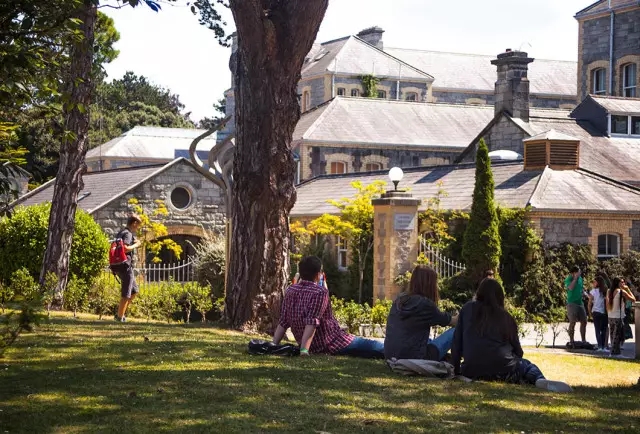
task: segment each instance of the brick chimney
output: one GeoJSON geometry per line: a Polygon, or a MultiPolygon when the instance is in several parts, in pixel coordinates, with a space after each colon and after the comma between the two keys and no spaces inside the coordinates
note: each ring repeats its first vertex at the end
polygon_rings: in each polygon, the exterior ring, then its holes
{"type": "Polygon", "coordinates": [[[492,64],[497,66],[497,80],[495,84],[495,113],[497,114],[503,111],[507,112],[512,117],[521,119],[527,123],[529,120],[529,107],[530,83],[528,79],[528,64],[534,61],[534,58],[529,58],[527,52],[515,51],[508,49],[503,53],[498,55],[496,59],[491,61],[492,64]]]}
{"type": "Polygon", "coordinates": [[[382,28],[376,26],[372,27],[360,31],[357,35],[359,38],[381,50],[383,49],[383,41],[382,39],[384,31],[382,28]]]}

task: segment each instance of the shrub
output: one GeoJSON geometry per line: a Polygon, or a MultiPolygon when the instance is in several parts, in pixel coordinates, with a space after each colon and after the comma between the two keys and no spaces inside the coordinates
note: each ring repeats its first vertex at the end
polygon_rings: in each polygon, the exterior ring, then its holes
{"type": "Polygon", "coordinates": [[[89,309],[99,315],[99,319],[102,319],[102,316],[106,314],[115,314],[120,298],[119,289],[115,280],[108,273],[101,273],[93,282],[90,286],[88,294],[88,303],[89,309]]]}
{"type": "Polygon", "coordinates": [[[442,279],[439,286],[441,298],[449,300],[456,305],[461,306],[473,298],[476,290],[476,284],[466,273],[461,272],[449,278],[442,279]]]}
{"type": "Polygon", "coordinates": [[[174,315],[179,309],[179,301],[183,296],[185,291],[182,285],[173,281],[167,281],[146,285],[136,298],[134,303],[131,304],[130,316],[141,316],[147,319],[164,320],[170,323],[174,315]]]}
{"type": "MultiPolygon", "coordinates": [[[[201,319],[203,323],[206,322],[206,313],[212,309],[214,304],[210,288],[207,286],[203,286],[196,283],[188,283],[184,285],[184,291],[187,296],[186,298],[189,302],[190,308],[192,308],[201,314],[202,318],[201,319]]],[[[188,313],[186,317],[190,317],[188,313]]]]}
{"type": "Polygon", "coordinates": [[[196,253],[194,260],[195,277],[197,282],[203,286],[209,286],[212,292],[216,298],[225,296],[225,278],[226,260],[225,241],[224,237],[214,237],[207,234],[198,245],[194,246],[196,253]]]}
{"type": "Polygon", "coordinates": [[[353,301],[345,301],[332,295],[331,300],[334,314],[336,318],[342,325],[346,326],[350,333],[357,333],[360,325],[371,322],[371,307],[367,304],[359,304],[353,301]]]}
{"type": "Polygon", "coordinates": [[[20,301],[24,300],[29,301],[38,298],[39,287],[27,269],[23,267],[13,272],[11,276],[11,281],[10,288],[16,298],[20,301]]]}
{"type": "Polygon", "coordinates": [[[65,291],[64,304],[65,309],[72,311],[75,319],[78,311],[83,309],[86,304],[88,296],[88,288],[86,283],[81,279],[72,278],[68,283],[65,291]]]}
{"type": "Polygon", "coordinates": [[[386,324],[391,308],[392,304],[392,300],[376,300],[371,310],[371,323],[374,324],[380,324],[378,325],[386,324]]]}
{"type": "Polygon", "coordinates": [[[501,246],[497,213],[494,201],[494,183],[491,168],[491,164],[486,143],[481,139],[477,150],[476,159],[475,185],[469,223],[464,236],[462,253],[469,277],[474,281],[478,282],[483,278],[486,270],[492,269],[498,272],[498,267],[501,254],[501,246]]]}
{"type": "Polygon", "coordinates": [[[13,298],[14,297],[14,293],[13,288],[9,285],[5,285],[0,282],[0,302],[2,306],[2,312],[4,313],[7,305],[13,298]]]}
{"type": "MultiPolygon", "coordinates": [[[[43,204],[27,207],[18,207],[11,217],[1,217],[0,222],[0,280],[6,283],[10,282],[12,274],[17,270],[24,267],[34,278],[39,276],[41,266],[46,245],[50,204],[43,204]]],[[[76,210],[75,231],[73,236],[69,269],[71,275],[89,282],[98,276],[107,263],[108,245],[108,238],[92,217],[82,210],[76,210]]]]}
{"type": "Polygon", "coordinates": [[[616,277],[624,277],[631,280],[634,286],[640,286],[640,252],[629,250],[621,255],[620,257],[610,259],[602,263],[602,268],[607,274],[611,280],[616,277]]]}
{"type": "Polygon", "coordinates": [[[505,299],[505,307],[506,309],[516,322],[518,330],[518,335],[523,338],[526,334],[523,328],[523,324],[525,323],[527,317],[527,313],[525,309],[521,307],[516,306],[512,299],[505,299]]]}

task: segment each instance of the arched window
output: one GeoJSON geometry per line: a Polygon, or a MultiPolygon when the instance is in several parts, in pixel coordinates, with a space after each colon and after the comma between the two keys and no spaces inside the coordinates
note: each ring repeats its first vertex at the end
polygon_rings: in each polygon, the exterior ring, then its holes
{"type": "Polygon", "coordinates": [[[622,96],[631,98],[636,97],[637,93],[637,65],[634,63],[630,63],[623,66],[622,71],[622,96]]]}
{"type": "Polygon", "coordinates": [[[351,96],[354,97],[358,97],[360,93],[359,90],[360,89],[351,89],[351,96]]]}
{"type": "Polygon", "coordinates": [[[606,94],[606,68],[597,68],[592,71],[592,93],[595,95],[602,95],[606,94]]]}
{"type": "Polygon", "coordinates": [[[378,94],[377,97],[381,99],[386,99],[386,91],[382,90],[378,90],[378,94]]]}
{"type": "Polygon", "coordinates": [[[303,94],[303,102],[302,111],[304,112],[309,110],[310,108],[310,93],[309,91],[305,91],[303,94]]]}
{"type": "Polygon", "coordinates": [[[598,236],[598,253],[597,255],[598,259],[608,259],[614,257],[620,256],[620,237],[616,234],[603,234],[598,236]]]}
{"type": "Polygon", "coordinates": [[[330,167],[330,174],[343,174],[347,172],[346,169],[346,163],[342,162],[331,162],[330,167]]]}
{"type": "Polygon", "coordinates": [[[344,88],[338,88],[337,91],[337,95],[340,96],[345,96],[346,94],[346,89],[344,88]]]}
{"type": "Polygon", "coordinates": [[[405,100],[408,101],[418,101],[418,94],[415,92],[408,92],[407,94],[406,92],[405,100]]]}
{"type": "Polygon", "coordinates": [[[365,171],[368,172],[373,171],[377,171],[382,170],[382,164],[380,163],[366,163],[365,166],[365,171]]]}

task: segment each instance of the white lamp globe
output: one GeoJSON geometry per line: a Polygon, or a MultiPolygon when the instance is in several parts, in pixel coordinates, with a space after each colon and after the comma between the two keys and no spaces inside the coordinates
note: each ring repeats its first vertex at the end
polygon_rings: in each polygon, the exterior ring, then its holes
{"type": "Polygon", "coordinates": [[[392,182],[393,182],[395,190],[397,190],[397,186],[399,182],[403,179],[403,174],[404,176],[402,169],[398,167],[393,167],[389,172],[389,177],[392,182]]]}

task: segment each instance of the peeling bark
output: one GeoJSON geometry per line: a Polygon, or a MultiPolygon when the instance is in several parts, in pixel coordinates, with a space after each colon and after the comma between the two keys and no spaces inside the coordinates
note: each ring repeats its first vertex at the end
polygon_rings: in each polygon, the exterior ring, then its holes
{"type": "Polygon", "coordinates": [[[288,223],[289,213],[297,198],[294,185],[295,165],[290,146],[294,129],[300,117],[297,87],[304,59],[311,48],[327,8],[329,0],[231,0],[230,5],[237,26],[238,50],[234,60],[236,107],[236,142],[233,174],[234,178],[233,195],[231,256],[226,300],[225,315],[232,327],[248,330],[257,330],[270,333],[277,323],[281,301],[289,276],[288,258],[290,235],[288,223]]]}

